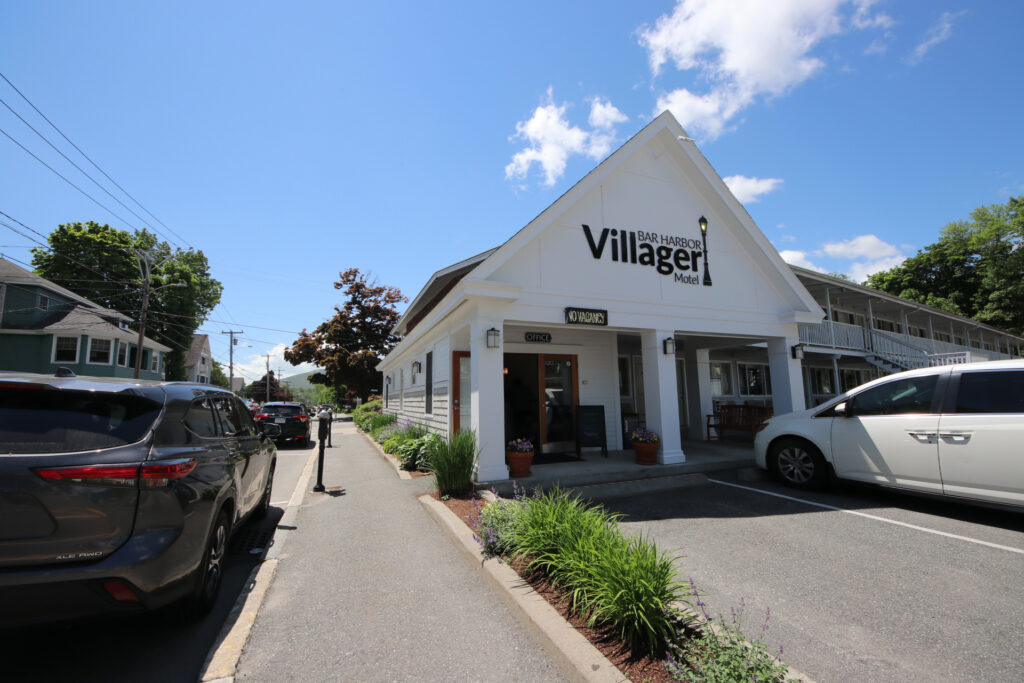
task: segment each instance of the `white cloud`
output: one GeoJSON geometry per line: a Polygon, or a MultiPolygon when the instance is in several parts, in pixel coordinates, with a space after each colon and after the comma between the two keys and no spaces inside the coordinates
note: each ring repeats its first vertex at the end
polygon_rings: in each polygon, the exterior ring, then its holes
{"type": "Polygon", "coordinates": [[[740,175],[734,175],[722,179],[736,197],[742,204],[753,203],[759,200],[761,196],[775,191],[783,182],[781,178],[753,178],[740,175]]]}
{"type": "Polygon", "coordinates": [[[906,60],[909,65],[917,65],[932,48],[952,37],[953,23],[967,12],[966,11],[954,12],[944,12],[933,26],[929,28],[924,40],[916,46],[906,60]]]}
{"type": "Polygon", "coordinates": [[[903,259],[899,248],[882,240],[875,235],[869,234],[855,237],[849,240],[824,244],[821,250],[824,254],[834,258],[855,259],[865,257],[873,259],[887,259],[899,256],[903,259]]]}
{"type": "Polygon", "coordinates": [[[811,262],[807,256],[807,252],[796,250],[783,250],[778,253],[786,263],[823,273],[827,271],[811,262]]]}
{"type": "Polygon", "coordinates": [[[907,257],[898,254],[897,256],[888,257],[864,261],[857,261],[850,264],[843,272],[847,272],[854,281],[859,283],[865,281],[869,275],[886,270],[890,269],[901,264],[907,257]]]}
{"type": "MultiPolygon", "coordinates": [[[[673,12],[659,17],[653,28],[645,26],[639,30],[639,43],[647,49],[651,71],[657,77],[668,62],[680,71],[695,71],[698,77],[709,84],[709,90],[702,94],[682,87],[658,97],[656,114],[668,108],[691,133],[711,140],[720,136],[737,114],[761,97],[781,96],[822,69],[825,63],[811,52],[822,41],[845,30],[840,8],[851,4],[849,0],[735,0],[729,3],[716,0],[679,0],[673,12]]],[[[885,15],[871,12],[872,0],[860,0],[852,3],[854,10],[849,24],[856,29],[884,29],[893,22],[885,15]]]]}
{"type": "Polygon", "coordinates": [[[595,159],[600,159],[609,153],[616,139],[615,126],[628,120],[627,116],[618,110],[610,101],[593,98],[588,122],[593,130],[587,131],[572,125],[566,119],[567,104],[556,105],[553,100],[553,90],[549,87],[547,93],[547,103],[536,108],[531,118],[516,124],[516,134],[510,137],[510,141],[523,140],[527,142],[527,146],[515,154],[505,169],[506,179],[525,179],[534,163],[538,164],[544,172],[544,185],[553,186],[563,174],[569,157],[575,154],[583,154],[595,159]]]}

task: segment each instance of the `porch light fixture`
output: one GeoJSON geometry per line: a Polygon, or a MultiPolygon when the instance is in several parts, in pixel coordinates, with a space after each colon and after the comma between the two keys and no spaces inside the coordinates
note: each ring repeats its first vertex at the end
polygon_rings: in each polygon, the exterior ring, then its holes
{"type": "Polygon", "coordinates": [[[793,346],[792,345],[791,350],[792,358],[798,360],[802,360],[804,357],[804,348],[803,344],[797,344],[793,346]]]}
{"type": "Polygon", "coordinates": [[[498,348],[500,341],[500,331],[495,328],[489,328],[486,333],[486,344],[487,348],[498,348]]]}
{"type": "Polygon", "coordinates": [[[663,340],[663,351],[664,355],[675,355],[676,349],[676,343],[674,337],[670,337],[663,340]]]}
{"type": "Polygon", "coordinates": [[[413,373],[417,374],[421,372],[421,364],[418,360],[412,362],[411,368],[413,373]]]}
{"type": "Polygon", "coordinates": [[[386,384],[390,385],[392,382],[392,378],[390,375],[385,378],[386,384]]]}

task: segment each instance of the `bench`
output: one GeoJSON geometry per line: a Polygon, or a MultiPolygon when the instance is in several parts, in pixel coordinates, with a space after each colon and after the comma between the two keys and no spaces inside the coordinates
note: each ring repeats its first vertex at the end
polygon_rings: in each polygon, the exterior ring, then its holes
{"type": "Polygon", "coordinates": [[[762,405],[737,405],[723,404],[718,406],[715,413],[706,416],[707,440],[721,439],[726,430],[747,431],[752,435],[760,430],[762,422],[770,417],[772,413],[771,407],[762,405]],[[712,429],[717,433],[712,438],[712,429]]]}

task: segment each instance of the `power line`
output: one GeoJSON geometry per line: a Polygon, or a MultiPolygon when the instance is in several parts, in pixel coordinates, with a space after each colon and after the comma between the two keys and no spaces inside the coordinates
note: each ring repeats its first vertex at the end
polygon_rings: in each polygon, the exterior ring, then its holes
{"type": "Polygon", "coordinates": [[[138,206],[183,243],[191,249],[192,245],[165,224],[119,184],[65,135],[62,130],[58,127],[29,100],[1,71],[0,77],[20,96],[55,130],[80,154],[95,168],[138,206]]]}

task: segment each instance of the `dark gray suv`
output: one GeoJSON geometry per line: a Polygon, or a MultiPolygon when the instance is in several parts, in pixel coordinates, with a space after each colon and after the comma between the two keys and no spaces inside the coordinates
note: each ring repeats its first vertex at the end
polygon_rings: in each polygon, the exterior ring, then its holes
{"type": "Polygon", "coordinates": [[[78,377],[58,377],[0,371],[0,626],[6,627],[98,613],[132,613],[157,608],[180,600],[186,614],[199,617],[213,605],[220,587],[228,539],[245,517],[267,513],[276,461],[273,428],[259,429],[241,400],[228,391],[202,384],[78,377]]]}

